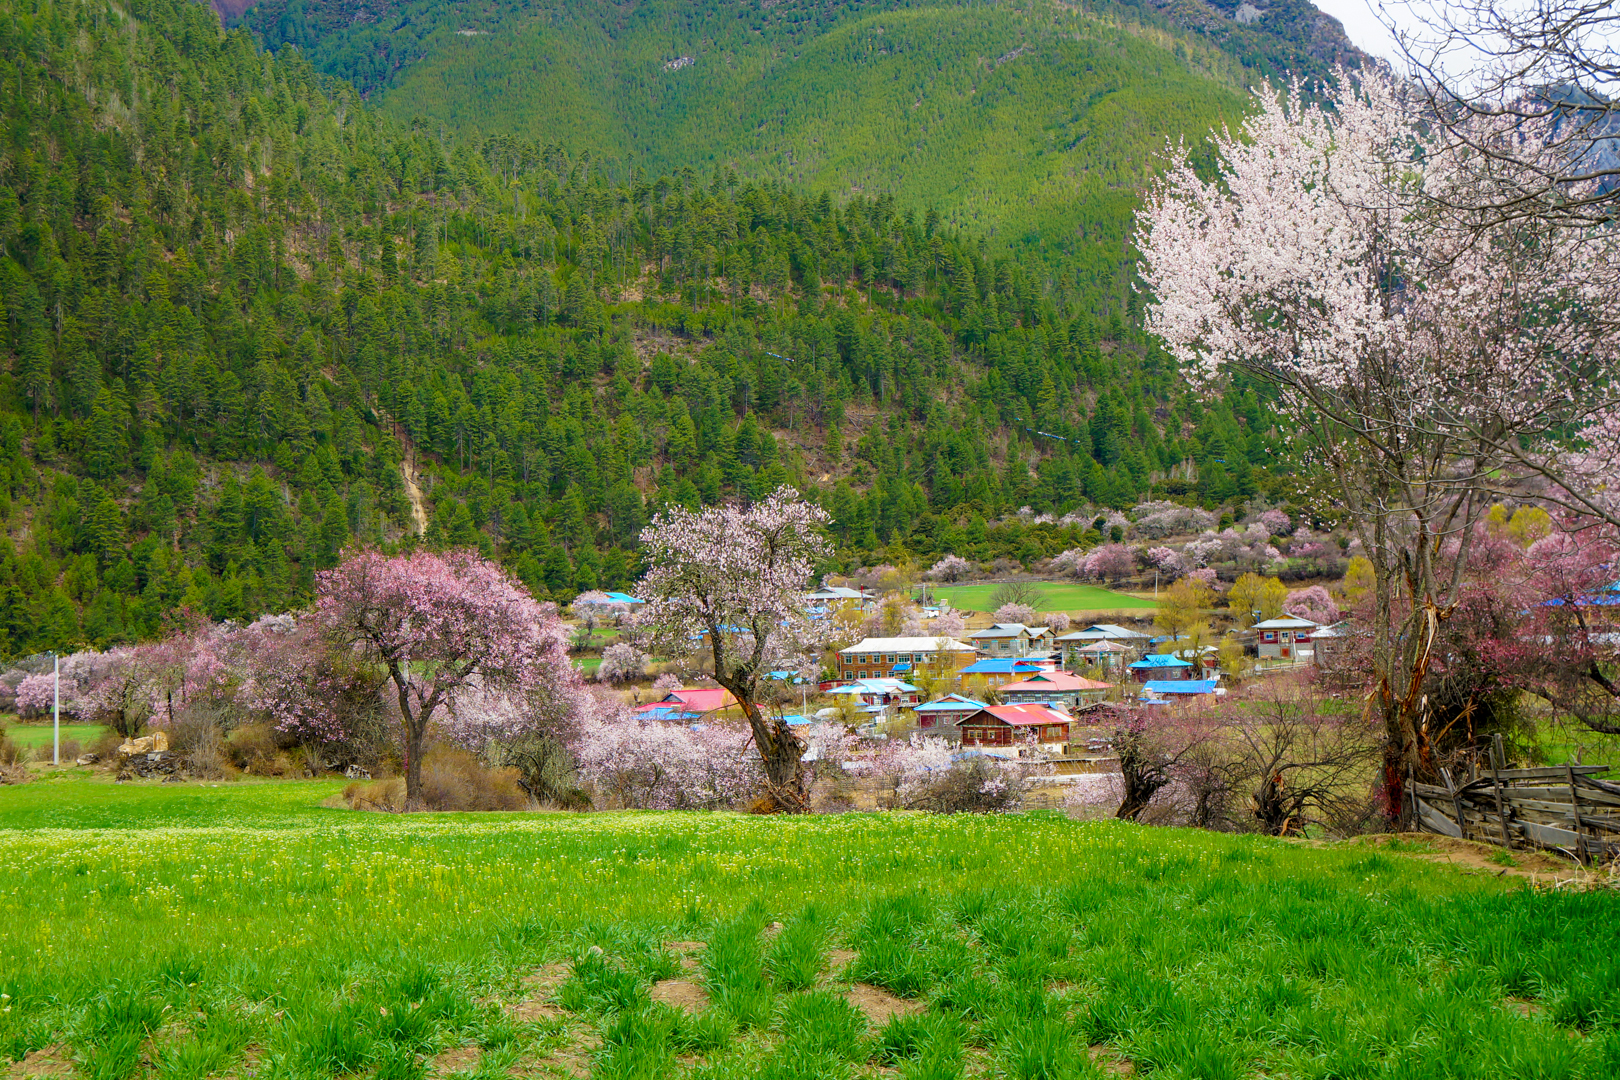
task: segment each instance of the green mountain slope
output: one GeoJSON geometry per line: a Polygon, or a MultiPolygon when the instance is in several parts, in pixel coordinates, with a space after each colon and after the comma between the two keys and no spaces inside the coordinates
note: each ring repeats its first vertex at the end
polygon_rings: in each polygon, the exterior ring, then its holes
{"type": "Polygon", "coordinates": [[[662,0],[625,8],[603,2],[550,5],[417,3],[384,10],[374,22],[354,22],[352,6],[297,0],[291,5],[261,4],[246,19],[269,45],[298,43],[320,70],[354,81],[388,117],[463,132],[506,133],[660,171],[721,166],[818,190],[893,195],[901,205],[936,209],[952,225],[981,230],[998,242],[1043,253],[1050,265],[1078,261],[1099,277],[1098,262],[1117,263],[1136,189],[1167,137],[1200,133],[1241,111],[1242,67],[1225,51],[1149,27],[1058,5],[921,4],[684,3],[662,0]]]}
{"type": "Polygon", "coordinates": [[[829,507],[842,562],[929,560],[944,551],[1031,561],[1086,541],[1092,514],[1039,524],[1011,514],[1023,505],[1057,518],[1165,494],[1220,505],[1267,484],[1280,441],[1247,391],[1210,405],[1189,396],[1169,363],[1133,330],[1129,299],[1108,288],[1047,281],[988,242],[883,196],[839,198],[714,171],[657,175],[505,136],[479,140],[391,122],[290,50],[269,57],[203,6],[178,0],[68,0],[45,7],[0,1],[0,266],[0,654],[99,645],[155,634],[178,618],[244,618],[297,603],[346,543],[477,545],[508,564],[541,596],[630,584],[637,573],[636,533],[659,505],[751,496],[789,481],[829,507]]]}

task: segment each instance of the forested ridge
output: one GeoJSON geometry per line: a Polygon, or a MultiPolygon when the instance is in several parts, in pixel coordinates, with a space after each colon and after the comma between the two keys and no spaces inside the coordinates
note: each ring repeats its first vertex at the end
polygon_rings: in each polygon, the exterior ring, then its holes
{"type": "Polygon", "coordinates": [[[1153,491],[1219,503],[1254,490],[1276,445],[1252,392],[1206,408],[1135,329],[1134,300],[1028,271],[985,240],[887,196],[843,200],[718,171],[655,176],[507,136],[472,141],[391,123],[288,49],[269,56],[202,6],[177,0],[0,5],[6,145],[0,163],[0,286],[7,312],[0,434],[0,650],[16,653],[147,636],[184,617],[245,617],[297,603],[348,542],[478,544],[513,568],[541,597],[633,582],[636,533],[659,504],[704,502],[793,482],[830,507],[842,558],[854,563],[954,552],[1033,559],[1080,542],[1087,523],[1024,525],[1008,514],[1022,505],[1058,516],[1085,505],[1126,506],[1153,491]]]}

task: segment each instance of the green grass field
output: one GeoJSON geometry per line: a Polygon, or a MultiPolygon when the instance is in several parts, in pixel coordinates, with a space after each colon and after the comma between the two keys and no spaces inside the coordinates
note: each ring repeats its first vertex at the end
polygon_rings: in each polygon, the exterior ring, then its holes
{"type": "MultiPolygon", "coordinates": [[[[51,746],[53,739],[53,729],[51,723],[21,725],[13,722],[5,725],[5,736],[22,748],[29,749],[39,746],[51,746]]],[[[99,724],[71,724],[63,723],[60,730],[60,738],[64,743],[70,740],[78,741],[82,745],[95,741],[105,729],[99,724]]]]}
{"type": "MultiPolygon", "coordinates": [[[[1153,610],[1156,606],[1154,601],[1108,590],[1098,586],[1069,582],[1047,582],[1038,584],[1044,600],[1037,608],[1042,612],[1090,612],[1140,609],[1153,610]]],[[[931,591],[941,600],[948,600],[953,607],[964,610],[984,612],[994,611],[989,599],[997,587],[994,583],[950,587],[940,587],[931,591]]]]}
{"type": "Polygon", "coordinates": [[[74,775],[0,791],[0,1056],[63,1063],[96,1080],[230,1076],[420,1080],[428,1075],[746,1078],[1099,1078],[1128,1060],[1139,1075],[1170,1078],[1307,1077],[1613,1077],[1620,1069],[1620,968],[1607,953],[1616,907],[1613,895],[1546,892],[1389,852],[1030,815],[937,817],[907,813],[781,819],[719,814],[370,815],[320,808],[341,783],[114,784],[74,775]],[[879,1024],[851,1005],[880,999],[903,1014],[879,1024]],[[671,986],[708,1005],[693,1014],[669,1006],[671,986]]]}

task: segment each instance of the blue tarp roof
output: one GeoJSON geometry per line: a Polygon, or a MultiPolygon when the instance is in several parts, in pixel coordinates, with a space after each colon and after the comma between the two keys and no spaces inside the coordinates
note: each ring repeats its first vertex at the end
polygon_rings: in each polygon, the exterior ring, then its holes
{"type": "Polygon", "coordinates": [[[1169,668],[1192,667],[1190,662],[1170,654],[1152,654],[1132,663],[1129,667],[1135,669],[1169,668]]]}
{"type": "Polygon", "coordinates": [[[610,601],[617,603],[640,604],[646,601],[623,592],[608,591],[605,594],[610,601]]]}
{"type": "Polygon", "coordinates": [[[1010,658],[993,658],[981,660],[962,669],[960,674],[1009,674],[1024,671],[1040,670],[1040,665],[1031,660],[1010,658]]]}
{"type": "Polygon", "coordinates": [[[1214,693],[1216,686],[1216,680],[1173,680],[1149,681],[1143,684],[1144,691],[1157,694],[1170,695],[1197,695],[1214,693]]]}

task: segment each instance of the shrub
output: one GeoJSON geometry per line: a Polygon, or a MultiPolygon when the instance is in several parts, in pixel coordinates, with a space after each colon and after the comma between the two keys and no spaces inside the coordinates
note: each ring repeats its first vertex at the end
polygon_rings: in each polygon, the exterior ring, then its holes
{"type": "Polygon", "coordinates": [[[608,646],[603,653],[602,662],[596,674],[598,681],[618,683],[642,678],[645,673],[646,656],[629,643],[620,642],[608,646]]]}
{"type": "Polygon", "coordinates": [[[485,766],[471,753],[462,749],[440,745],[430,748],[422,759],[422,796],[425,809],[444,811],[504,811],[527,809],[531,803],[520,785],[518,770],[507,768],[492,769],[485,766]]]}
{"type": "Polygon", "coordinates": [[[985,755],[958,761],[947,769],[934,771],[912,788],[906,800],[907,807],[943,813],[989,813],[1016,810],[1022,801],[1022,785],[1019,766],[995,761],[985,755]]]}
{"type": "Polygon", "coordinates": [[[989,598],[989,604],[995,610],[1010,604],[1022,605],[1037,610],[1044,600],[1044,595],[1036,583],[1025,581],[1013,581],[1000,584],[992,592],[989,598]]]}
{"type": "Polygon", "coordinates": [[[993,616],[996,623],[1012,623],[1029,624],[1034,622],[1036,612],[1030,605],[1021,603],[1006,603],[996,609],[993,616]]]}
{"type": "Polygon", "coordinates": [[[22,751],[20,747],[8,737],[0,735],[0,766],[15,766],[21,759],[22,751]]]}

